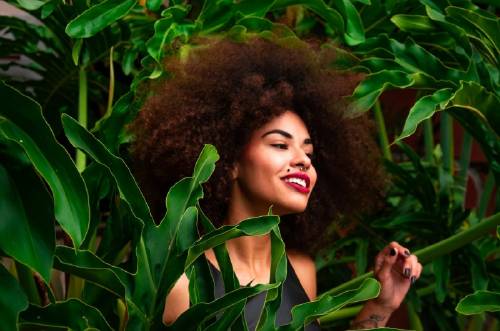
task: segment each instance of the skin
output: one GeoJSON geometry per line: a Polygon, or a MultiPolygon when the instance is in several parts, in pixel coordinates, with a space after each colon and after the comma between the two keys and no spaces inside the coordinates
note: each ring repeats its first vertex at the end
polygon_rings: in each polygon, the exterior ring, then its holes
{"type": "MultiPolygon", "coordinates": [[[[313,146],[306,126],[299,116],[288,110],[254,132],[244,149],[241,158],[235,163],[230,175],[233,181],[227,215],[223,224],[232,225],[237,224],[245,219],[267,214],[269,208],[272,204],[273,213],[281,216],[292,213],[299,213],[304,211],[317,180],[317,174],[311,159],[313,152],[313,146]],[[283,177],[295,173],[306,174],[310,180],[308,193],[300,192],[285,182],[283,177]]],[[[422,267],[414,255],[404,254],[409,250],[393,241],[377,255],[375,263],[375,277],[381,282],[382,288],[378,299],[367,302],[353,323],[352,328],[383,327],[392,313],[402,302],[411,284],[411,277],[419,278],[422,267]]],[[[271,244],[269,235],[235,238],[226,243],[233,267],[240,284],[250,284],[269,283],[271,259],[271,244]]],[[[299,280],[310,300],[316,299],[316,270],[313,258],[298,251],[287,250],[287,254],[299,280]]],[[[164,324],[171,324],[183,312],[189,308],[188,278],[183,274],[167,297],[163,316],[164,324]]],[[[213,250],[205,251],[206,258],[218,269],[218,265],[213,250]]]]}

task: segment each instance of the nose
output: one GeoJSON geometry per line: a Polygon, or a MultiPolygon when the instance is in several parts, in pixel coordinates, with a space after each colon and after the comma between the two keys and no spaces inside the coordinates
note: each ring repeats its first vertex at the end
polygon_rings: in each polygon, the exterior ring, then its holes
{"type": "Polygon", "coordinates": [[[294,157],[292,161],[292,167],[301,169],[302,171],[306,171],[310,168],[312,163],[310,158],[306,153],[305,151],[300,148],[297,148],[294,157]]]}

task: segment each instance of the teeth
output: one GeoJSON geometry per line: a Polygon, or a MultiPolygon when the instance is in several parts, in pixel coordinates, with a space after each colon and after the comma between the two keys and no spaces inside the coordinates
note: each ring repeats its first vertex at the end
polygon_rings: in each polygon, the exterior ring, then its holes
{"type": "Polygon", "coordinates": [[[290,182],[295,183],[302,186],[302,187],[306,187],[306,183],[305,180],[297,178],[292,177],[290,178],[286,178],[285,180],[286,182],[290,182]]]}

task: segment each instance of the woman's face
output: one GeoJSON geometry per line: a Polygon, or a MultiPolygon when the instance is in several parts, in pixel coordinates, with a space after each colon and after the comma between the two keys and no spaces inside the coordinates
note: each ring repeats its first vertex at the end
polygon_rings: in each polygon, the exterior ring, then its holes
{"type": "Polygon", "coordinates": [[[307,128],[301,118],[293,112],[287,111],[269,122],[254,132],[250,139],[234,169],[233,176],[235,180],[233,187],[247,205],[254,210],[266,214],[269,206],[273,204],[273,213],[279,215],[301,212],[305,210],[308,200],[317,180],[317,173],[311,162],[313,147],[307,128]]]}

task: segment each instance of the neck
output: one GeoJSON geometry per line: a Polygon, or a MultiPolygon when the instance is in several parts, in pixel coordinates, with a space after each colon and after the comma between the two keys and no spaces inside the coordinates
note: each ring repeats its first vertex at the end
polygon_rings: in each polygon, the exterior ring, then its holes
{"type": "MultiPolygon", "coordinates": [[[[258,270],[270,267],[271,259],[271,245],[270,234],[260,236],[243,236],[227,241],[226,245],[233,264],[238,264],[251,270],[258,270]]],[[[261,216],[267,214],[269,206],[263,206],[256,208],[259,204],[248,200],[245,195],[241,194],[241,191],[236,188],[232,190],[230,202],[228,208],[228,212],[224,224],[229,225],[235,225],[248,218],[261,216]]]]}

